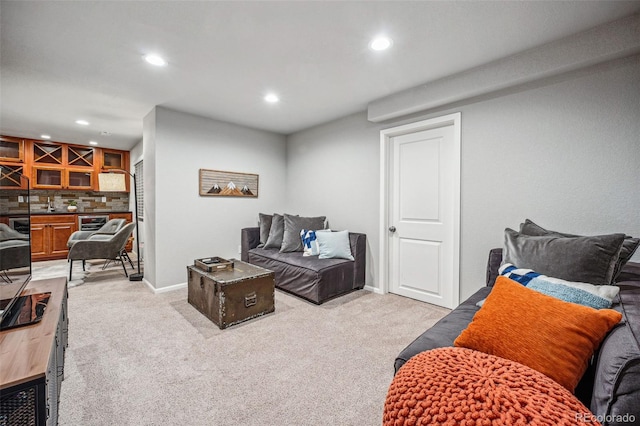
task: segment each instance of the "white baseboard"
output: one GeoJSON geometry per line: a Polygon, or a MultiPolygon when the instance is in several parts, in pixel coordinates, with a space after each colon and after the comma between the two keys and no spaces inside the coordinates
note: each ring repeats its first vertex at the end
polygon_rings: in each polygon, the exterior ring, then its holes
{"type": "Polygon", "coordinates": [[[143,280],[144,282],[154,294],[158,294],[177,290],[187,287],[188,283],[187,282],[176,284],[171,286],[163,287],[158,289],[154,287],[153,286],[148,280],[144,279],[143,280]]]}
{"type": "Polygon", "coordinates": [[[369,285],[365,285],[364,290],[365,290],[378,294],[384,294],[382,290],[376,287],[371,286],[369,285]]]}

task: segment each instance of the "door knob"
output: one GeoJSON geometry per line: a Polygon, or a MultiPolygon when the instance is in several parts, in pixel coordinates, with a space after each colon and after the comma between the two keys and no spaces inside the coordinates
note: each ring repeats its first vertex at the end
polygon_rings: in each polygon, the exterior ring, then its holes
{"type": "Polygon", "coordinates": [[[389,226],[389,231],[393,233],[396,232],[396,228],[395,226],[391,226],[390,228],[389,226]]]}

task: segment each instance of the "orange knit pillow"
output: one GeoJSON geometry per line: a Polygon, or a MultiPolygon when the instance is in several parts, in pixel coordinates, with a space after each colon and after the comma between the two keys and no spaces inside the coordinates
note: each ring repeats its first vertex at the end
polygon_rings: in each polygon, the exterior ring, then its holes
{"type": "Polygon", "coordinates": [[[422,352],[414,356],[400,368],[389,387],[384,407],[383,426],[434,426],[473,425],[504,426],[527,425],[531,426],[580,425],[596,426],[601,425],[585,406],[563,386],[538,371],[511,360],[464,348],[445,347],[422,352]]]}
{"type": "Polygon", "coordinates": [[[622,316],[619,312],[609,309],[598,310],[588,307],[562,301],[527,288],[501,275],[481,309],[476,313],[468,327],[455,339],[454,346],[466,347],[512,360],[528,366],[543,373],[573,392],[578,382],[586,370],[588,361],[610,329],[620,321],[622,316]]]}

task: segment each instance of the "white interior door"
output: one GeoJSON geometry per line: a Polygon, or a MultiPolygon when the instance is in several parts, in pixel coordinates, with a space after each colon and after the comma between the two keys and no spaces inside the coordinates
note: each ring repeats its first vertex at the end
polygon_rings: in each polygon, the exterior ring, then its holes
{"type": "Polygon", "coordinates": [[[387,230],[389,291],[398,294],[449,308],[457,307],[459,291],[459,178],[460,164],[459,135],[454,123],[439,127],[412,131],[388,137],[388,157],[388,213],[387,230]]]}

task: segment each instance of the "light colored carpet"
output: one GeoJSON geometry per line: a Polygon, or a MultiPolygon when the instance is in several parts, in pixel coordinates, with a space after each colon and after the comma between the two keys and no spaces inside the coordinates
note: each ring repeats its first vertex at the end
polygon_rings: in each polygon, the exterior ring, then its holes
{"type": "MultiPolygon", "coordinates": [[[[82,261],[74,261],[73,265],[72,280],[67,282],[69,288],[83,285],[85,280],[94,281],[106,281],[116,279],[125,278],[121,263],[110,262],[104,270],[102,269],[104,264],[104,260],[87,260],[83,271],[82,261]]],[[[65,260],[53,260],[49,261],[32,262],[32,280],[62,277],[69,279],[69,263],[65,260]]],[[[127,262],[127,273],[131,273],[136,272],[127,262]]],[[[135,256],[132,256],[135,267],[135,256]]]]}
{"type": "Polygon", "coordinates": [[[97,279],[107,274],[91,272],[83,284],[69,289],[69,347],[66,353],[65,375],[60,398],[59,423],[64,426],[117,425],[380,425],[387,390],[393,376],[393,364],[396,354],[449,310],[394,295],[381,295],[359,291],[318,306],[276,290],[276,312],[222,331],[187,303],[187,289],[155,295],[141,282],[129,282],[122,274],[105,279],[97,279]]]}

